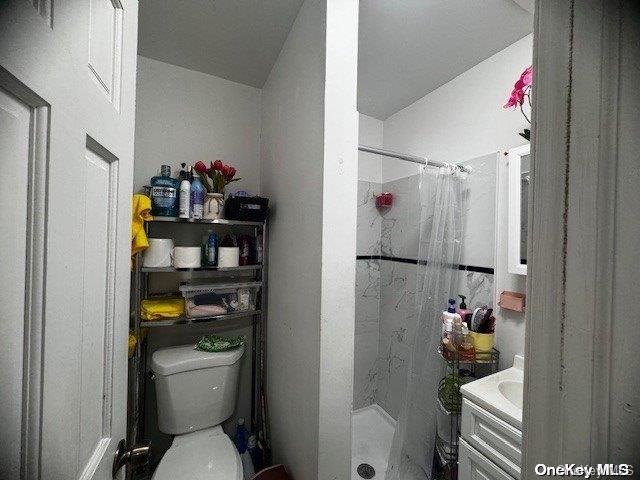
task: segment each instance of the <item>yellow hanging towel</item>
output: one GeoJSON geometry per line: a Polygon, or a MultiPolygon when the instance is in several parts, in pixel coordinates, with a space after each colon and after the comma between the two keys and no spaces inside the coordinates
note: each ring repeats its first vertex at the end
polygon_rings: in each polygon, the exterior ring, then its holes
{"type": "Polygon", "coordinates": [[[134,194],[132,200],[132,221],[131,236],[132,240],[131,249],[131,256],[146,249],[149,245],[143,222],[153,220],[151,213],[151,199],[145,195],[139,194],[134,194]]]}

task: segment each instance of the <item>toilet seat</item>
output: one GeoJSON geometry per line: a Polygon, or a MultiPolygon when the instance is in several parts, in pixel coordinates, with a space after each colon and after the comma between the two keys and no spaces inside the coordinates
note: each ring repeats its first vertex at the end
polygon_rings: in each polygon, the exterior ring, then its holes
{"type": "Polygon", "coordinates": [[[224,432],[219,426],[190,433],[176,436],[171,446],[161,460],[151,480],[242,480],[243,472],[241,460],[237,450],[229,437],[224,432]]]}

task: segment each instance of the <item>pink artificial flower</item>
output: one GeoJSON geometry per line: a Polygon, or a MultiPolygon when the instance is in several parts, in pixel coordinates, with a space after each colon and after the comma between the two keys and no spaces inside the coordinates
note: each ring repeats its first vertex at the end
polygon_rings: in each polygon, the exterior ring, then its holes
{"type": "Polygon", "coordinates": [[[514,87],[507,102],[502,108],[510,108],[514,107],[524,104],[525,92],[532,84],[532,79],[533,71],[532,66],[528,66],[522,73],[520,77],[514,85],[514,87]]]}
{"type": "Polygon", "coordinates": [[[523,103],[524,99],[524,93],[522,89],[518,88],[514,88],[512,91],[510,96],[507,102],[503,108],[508,108],[515,107],[523,103]]]}
{"type": "Polygon", "coordinates": [[[528,87],[532,85],[533,75],[533,70],[532,66],[528,66],[522,73],[520,79],[520,81],[522,81],[524,88],[528,87]]]}

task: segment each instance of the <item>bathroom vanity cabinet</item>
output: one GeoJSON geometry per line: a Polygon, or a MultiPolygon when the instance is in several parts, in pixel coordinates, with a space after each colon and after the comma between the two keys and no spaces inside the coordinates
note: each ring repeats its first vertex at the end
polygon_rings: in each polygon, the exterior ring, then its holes
{"type": "Polygon", "coordinates": [[[465,398],[463,398],[460,448],[459,453],[459,480],[470,480],[475,478],[506,479],[520,479],[520,468],[522,432],[465,398]]]}
{"type": "Polygon", "coordinates": [[[466,480],[481,478],[498,480],[521,479],[522,439],[522,403],[523,357],[516,355],[513,367],[468,384],[461,386],[462,400],[462,414],[460,436],[458,480],[466,480]]]}

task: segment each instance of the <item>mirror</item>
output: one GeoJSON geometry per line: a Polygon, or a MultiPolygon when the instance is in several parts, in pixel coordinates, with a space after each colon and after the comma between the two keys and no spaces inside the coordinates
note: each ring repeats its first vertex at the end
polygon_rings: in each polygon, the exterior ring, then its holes
{"type": "Polygon", "coordinates": [[[514,148],[508,151],[509,162],[508,169],[509,188],[508,255],[508,272],[514,274],[527,275],[527,253],[528,201],[530,186],[530,167],[531,163],[530,152],[530,144],[514,148]]]}

